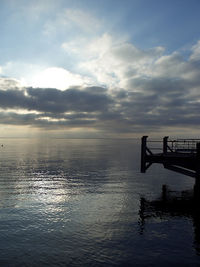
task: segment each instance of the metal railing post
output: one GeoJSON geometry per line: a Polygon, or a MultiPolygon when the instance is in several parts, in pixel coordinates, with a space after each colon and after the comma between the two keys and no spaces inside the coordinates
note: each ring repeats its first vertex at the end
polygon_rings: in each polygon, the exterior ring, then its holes
{"type": "Polygon", "coordinates": [[[168,138],[170,137],[167,136],[163,138],[163,153],[166,154],[167,152],[167,148],[168,144],[167,146],[168,138]]]}

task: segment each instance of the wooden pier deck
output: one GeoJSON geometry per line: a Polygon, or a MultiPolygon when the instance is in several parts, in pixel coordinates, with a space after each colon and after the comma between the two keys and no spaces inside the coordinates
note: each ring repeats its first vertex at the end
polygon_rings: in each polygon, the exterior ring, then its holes
{"type": "Polygon", "coordinates": [[[177,172],[181,173],[188,176],[196,178],[200,178],[200,139],[185,139],[169,140],[168,137],[164,137],[162,141],[155,141],[157,140],[148,141],[148,136],[143,136],[141,142],[141,173],[145,173],[148,168],[154,163],[158,163],[163,164],[164,168],[177,172]]]}

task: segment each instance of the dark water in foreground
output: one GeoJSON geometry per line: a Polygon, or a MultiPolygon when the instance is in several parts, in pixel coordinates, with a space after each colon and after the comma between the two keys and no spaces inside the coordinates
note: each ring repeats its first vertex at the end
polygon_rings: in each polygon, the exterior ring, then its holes
{"type": "Polygon", "coordinates": [[[0,147],[0,266],[142,266],[174,266],[178,264],[184,266],[195,266],[200,265],[200,222],[198,208],[198,203],[194,203],[190,194],[185,191],[193,189],[194,181],[190,178],[168,171],[157,165],[153,166],[146,174],[140,174],[140,141],[130,140],[23,140],[2,140],[4,147],[0,147]],[[169,205],[162,201],[162,184],[167,184],[167,195],[172,194],[173,198],[169,205]]]}

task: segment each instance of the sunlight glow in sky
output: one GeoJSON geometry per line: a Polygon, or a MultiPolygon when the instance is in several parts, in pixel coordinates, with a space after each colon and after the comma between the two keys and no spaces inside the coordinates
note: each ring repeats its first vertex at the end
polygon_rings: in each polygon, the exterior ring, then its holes
{"type": "Polygon", "coordinates": [[[0,32],[1,36],[0,79],[0,136],[15,136],[13,128],[19,127],[20,131],[15,131],[16,135],[25,136],[36,133],[64,137],[135,137],[143,134],[156,135],[178,135],[189,134],[198,138],[200,122],[199,112],[200,108],[200,43],[199,20],[200,4],[199,0],[128,0],[124,1],[114,0],[105,0],[99,1],[93,0],[1,0],[0,5],[0,32]]]}

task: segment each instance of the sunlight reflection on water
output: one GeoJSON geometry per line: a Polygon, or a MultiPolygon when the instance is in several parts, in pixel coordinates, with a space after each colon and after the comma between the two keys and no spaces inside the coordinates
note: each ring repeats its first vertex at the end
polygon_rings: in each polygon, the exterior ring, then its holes
{"type": "Polygon", "coordinates": [[[141,196],[152,201],[160,196],[162,185],[168,183],[175,190],[192,189],[194,180],[164,170],[159,166],[155,166],[145,175],[139,173],[140,142],[133,140],[16,140],[5,140],[0,156],[0,266],[89,266],[93,266],[152,265],[184,263],[194,265],[200,262],[197,251],[198,235],[194,235],[193,217],[177,214],[173,217],[170,213],[162,217],[156,216],[158,211],[147,208],[141,217],[141,196]]]}

